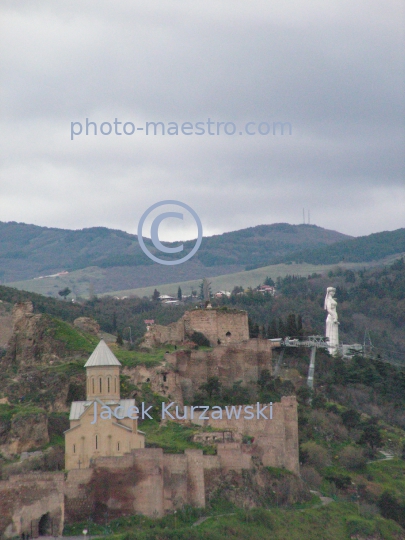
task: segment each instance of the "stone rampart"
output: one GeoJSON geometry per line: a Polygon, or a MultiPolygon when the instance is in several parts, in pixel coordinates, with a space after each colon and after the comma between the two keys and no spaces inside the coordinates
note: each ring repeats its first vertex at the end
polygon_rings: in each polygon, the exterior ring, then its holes
{"type": "Polygon", "coordinates": [[[213,346],[217,345],[219,340],[220,344],[238,343],[249,339],[248,318],[246,311],[233,311],[229,312],[216,309],[196,309],[185,313],[183,317],[185,333],[190,335],[195,331],[203,333],[209,340],[213,346]]]}
{"type": "MultiPolygon", "coordinates": [[[[243,409],[239,419],[235,418],[235,414],[229,419],[224,409],[221,419],[211,418],[212,413],[205,413],[210,416],[210,420],[200,420],[196,413],[193,423],[205,426],[209,426],[222,431],[232,431],[241,435],[246,435],[254,439],[256,453],[260,458],[265,466],[269,466],[285,468],[299,475],[299,458],[297,402],[295,396],[281,397],[281,402],[273,403],[272,408],[272,419],[257,418],[257,404],[252,405],[251,411],[255,412],[255,417],[251,419],[245,419],[243,409]]],[[[268,403],[263,413],[270,417],[270,407],[268,403]]],[[[259,404],[260,410],[267,404],[259,404]]]]}
{"type": "Polygon", "coordinates": [[[7,538],[18,536],[24,533],[34,537],[45,534],[58,536],[62,534],[64,519],[64,473],[46,473],[40,472],[12,476],[6,481],[0,481],[0,536],[7,538]],[[52,523],[53,530],[50,529],[52,523]]]}
{"type": "Polygon", "coordinates": [[[169,343],[175,344],[183,342],[187,336],[191,336],[195,332],[199,332],[205,335],[213,347],[220,344],[227,345],[244,341],[249,340],[248,316],[246,311],[226,311],[215,309],[196,309],[191,311],[187,311],[180,320],[167,326],[157,325],[150,326],[144,337],[144,345],[148,347],[154,347],[169,343]]]}
{"type": "Polygon", "coordinates": [[[193,400],[195,392],[211,377],[217,377],[225,387],[242,380],[242,385],[257,381],[261,372],[265,369],[272,373],[272,345],[268,340],[258,339],[249,339],[248,341],[222,346],[217,346],[210,351],[190,350],[180,350],[166,355],[166,361],[172,365],[178,377],[177,384],[180,383],[183,399],[193,400]]]}

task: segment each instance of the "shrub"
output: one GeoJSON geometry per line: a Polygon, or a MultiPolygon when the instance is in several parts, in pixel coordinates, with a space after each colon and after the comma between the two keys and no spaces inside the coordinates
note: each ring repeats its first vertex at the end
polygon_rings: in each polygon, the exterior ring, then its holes
{"type": "Polygon", "coordinates": [[[306,483],[309,484],[310,487],[314,488],[318,488],[320,487],[322,482],[322,478],[320,474],[312,467],[308,466],[303,466],[301,469],[301,476],[306,483]]]}
{"type": "Polygon", "coordinates": [[[404,528],[405,526],[405,505],[402,504],[392,495],[389,492],[385,491],[380,497],[378,501],[378,505],[381,511],[382,516],[388,519],[391,519],[395,521],[404,528]]]}
{"type": "Polygon", "coordinates": [[[339,461],[342,466],[350,470],[354,470],[362,468],[366,465],[366,459],[364,453],[362,449],[351,446],[346,446],[341,452],[339,457],[339,461]]]}
{"type": "Polygon", "coordinates": [[[358,537],[358,535],[365,536],[371,536],[374,532],[374,526],[373,522],[368,521],[363,518],[355,516],[350,516],[347,520],[347,530],[350,537],[354,537],[354,536],[358,537]]]}
{"type": "Polygon", "coordinates": [[[328,453],[326,449],[312,441],[307,442],[302,444],[301,447],[303,453],[305,462],[319,470],[329,465],[330,461],[328,453]]]}

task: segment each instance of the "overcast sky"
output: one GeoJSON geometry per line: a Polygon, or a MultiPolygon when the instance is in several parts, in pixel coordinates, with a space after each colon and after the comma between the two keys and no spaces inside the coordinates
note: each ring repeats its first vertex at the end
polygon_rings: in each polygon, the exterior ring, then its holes
{"type": "MultiPolygon", "coordinates": [[[[404,132],[404,4],[402,0],[251,0],[70,0],[66,2],[51,0],[2,0],[2,114],[1,123],[2,153],[0,195],[0,221],[15,221],[62,228],[105,226],[136,233],[139,217],[153,203],[173,198],[191,206],[201,218],[206,235],[277,222],[302,223],[302,208],[311,209],[311,223],[356,236],[405,227],[404,132]],[[150,135],[137,129],[134,135],[80,135],[71,140],[71,121],[85,124],[86,118],[97,123],[123,121],[142,127],[147,122],[216,122],[233,122],[237,129],[235,135],[150,135]],[[252,122],[250,130],[278,121],[291,123],[292,134],[247,135],[244,131],[245,123],[252,122]]],[[[166,240],[195,234],[193,230],[170,229],[166,224],[166,240]]]]}

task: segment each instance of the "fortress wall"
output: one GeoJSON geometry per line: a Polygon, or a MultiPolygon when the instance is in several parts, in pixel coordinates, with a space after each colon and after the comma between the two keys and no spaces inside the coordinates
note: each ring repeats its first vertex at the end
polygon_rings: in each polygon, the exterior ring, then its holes
{"type": "Polygon", "coordinates": [[[5,538],[12,538],[23,533],[38,536],[38,525],[41,518],[44,514],[49,513],[54,525],[54,533],[62,534],[64,519],[64,473],[44,473],[40,472],[11,476],[9,480],[0,482],[0,535],[5,538]]]}
{"type": "Polygon", "coordinates": [[[297,404],[295,396],[291,396],[289,397],[283,397],[282,401],[284,413],[285,441],[286,450],[285,463],[285,467],[290,470],[299,475],[299,447],[298,424],[298,417],[297,404]]]}
{"type": "MultiPolygon", "coordinates": [[[[272,419],[244,419],[243,409],[239,419],[234,418],[228,419],[224,410],[222,419],[199,420],[198,416],[192,422],[205,426],[209,425],[216,429],[233,431],[237,433],[254,437],[255,447],[265,466],[284,467],[298,475],[299,473],[298,440],[298,426],[297,403],[295,396],[281,397],[281,402],[273,403],[273,412],[272,419]]],[[[269,407],[263,413],[269,417],[269,407]]],[[[256,415],[256,404],[253,404],[253,411],[256,415]]],[[[224,445],[230,448],[229,444],[224,445]]]]}
{"type": "Polygon", "coordinates": [[[150,347],[155,347],[165,343],[176,343],[181,342],[185,339],[184,324],[183,319],[180,319],[179,321],[172,323],[167,326],[159,325],[154,325],[149,328],[145,335],[145,339],[144,344],[150,347]]]}
{"type": "Polygon", "coordinates": [[[92,478],[94,470],[87,468],[85,469],[73,469],[69,471],[65,483],[64,491],[65,497],[65,514],[67,522],[78,521],[88,519],[88,517],[92,515],[93,507],[93,497],[89,497],[88,486],[92,478]]]}
{"type": "Polygon", "coordinates": [[[187,456],[184,454],[164,454],[164,511],[172,511],[176,508],[189,504],[188,497],[187,472],[188,468],[187,456]]]}
{"type": "Polygon", "coordinates": [[[202,450],[186,449],[185,454],[187,458],[188,468],[187,480],[188,486],[188,496],[189,504],[198,507],[205,507],[205,493],[204,470],[204,458],[202,450]]]}
{"type": "Polygon", "coordinates": [[[224,471],[231,470],[240,471],[243,469],[250,469],[252,465],[251,455],[242,452],[242,445],[239,443],[222,443],[217,445],[217,450],[220,461],[221,467],[224,471]]]}
{"type": "Polygon", "coordinates": [[[221,468],[220,457],[217,455],[204,455],[203,458],[203,466],[204,470],[219,469],[221,468]]]}
{"type": "Polygon", "coordinates": [[[164,486],[163,482],[164,460],[163,450],[160,448],[153,449],[149,448],[147,449],[138,449],[132,451],[134,459],[134,468],[140,475],[139,480],[133,490],[134,497],[133,508],[135,512],[150,516],[164,516],[164,510],[163,492],[164,486]]]}
{"type": "Polygon", "coordinates": [[[223,343],[227,344],[240,342],[249,339],[248,320],[247,312],[243,311],[234,312],[230,312],[212,309],[196,309],[185,313],[183,317],[185,332],[190,335],[195,331],[203,333],[210,341],[213,346],[217,345],[218,338],[223,343]]]}
{"type": "Polygon", "coordinates": [[[189,351],[178,351],[166,355],[166,360],[173,366],[177,373],[182,392],[182,398],[192,401],[195,393],[202,384],[206,383],[209,377],[218,377],[224,386],[230,386],[239,380],[244,384],[257,380],[262,370],[267,369],[271,374],[272,370],[272,347],[270,341],[257,339],[251,339],[247,341],[226,346],[219,346],[210,351],[193,350],[189,351]]]}

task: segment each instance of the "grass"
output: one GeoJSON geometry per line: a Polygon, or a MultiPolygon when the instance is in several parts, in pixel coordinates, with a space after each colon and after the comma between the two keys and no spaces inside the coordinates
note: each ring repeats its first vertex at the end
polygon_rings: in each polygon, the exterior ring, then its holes
{"type": "MultiPolygon", "coordinates": [[[[302,276],[307,276],[313,273],[325,273],[330,270],[336,268],[337,264],[329,265],[315,265],[303,263],[305,264],[284,264],[272,265],[252,270],[212,277],[208,276],[213,291],[220,290],[227,290],[232,291],[233,287],[241,285],[245,288],[254,287],[264,282],[265,278],[269,275],[274,281],[279,277],[284,277],[292,274],[302,276]]],[[[157,284],[147,287],[116,291],[107,292],[100,295],[130,296],[133,295],[140,297],[152,295],[155,288],[157,288],[161,294],[176,294],[179,286],[185,291],[192,289],[198,290],[202,279],[194,280],[165,284],[157,284]]],[[[343,268],[357,269],[367,267],[371,263],[340,263],[339,266],[343,268]]],[[[19,284],[12,284],[18,288],[19,284]]]]}
{"type": "Polygon", "coordinates": [[[64,347],[69,351],[79,351],[90,355],[93,352],[99,341],[98,337],[86,333],[76,329],[69,324],[61,320],[49,317],[49,326],[46,332],[54,339],[63,343],[64,347]]]}
{"type": "MultiPolygon", "coordinates": [[[[329,540],[346,540],[353,535],[363,537],[375,535],[388,540],[403,538],[403,530],[393,522],[377,516],[367,519],[358,515],[357,506],[350,503],[333,503],[327,506],[303,510],[292,510],[272,509],[271,511],[259,508],[244,511],[228,505],[226,515],[216,515],[217,508],[202,509],[188,508],[166,516],[161,519],[154,519],[141,516],[129,516],[112,521],[104,525],[90,524],[89,534],[94,535],[109,534],[108,539],[123,540],[221,540],[225,538],[232,540],[312,540],[316,539],[329,540]],[[191,526],[202,516],[211,516],[196,527],[191,526]]],[[[80,535],[83,528],[89,527],[87,522],[65,526],[64,535],[80,535]]]]}
{"type": "Polygon", "coordinates": [[[197,427],[184,426],[175,422],[168,422],[165,426],[154,420],[148,420],[141,424],[140,429],[146,433],[146,446],[163,448],[164,452],[169,453],[181,453],[188,449],[202,449],[207,454],[214,454],[215,450],[213,446],[204,445],[192,441],[192,436],[202,430],[197,427]]]}
{"type": "Polygon", "coordinates": [[[371,478],[373,483],[379,484],[381,491],[389,491],[404,503],[405,503],[405,460],[393,459],[392,460],[378,461],[367,465],[367,475],[371,478]]]}
{"type": "Polygon", "coordinates": [[[139,365],[143,365],[147,367],[155,367],[163,363],[165,354],[169,350],[168,348],[151,350],[151,352],[136,351],[128,350],[116,344],[112,344],[110,347],[112,351],[124,367],[135,367],[139,365]]]}
{"type": "MultiPolygon", "coordinates": [[[[164,345],[164,347],[153,349],[147,351],[129,350],[116,344],[109,344],[112,351],[124,367],[135,367],[139,365],[143,365],[146,367],[157,367],[165,362],[165,355],[168,351],[170,353],[176,350],[182,350],[182,346],[175,349],[174,345],[164,345]]],[[[209,347],[200,346],[198,350],[207,351],[213,350],[209,347]]]]}

